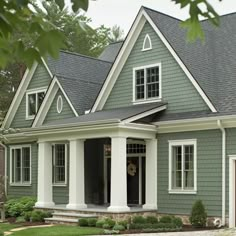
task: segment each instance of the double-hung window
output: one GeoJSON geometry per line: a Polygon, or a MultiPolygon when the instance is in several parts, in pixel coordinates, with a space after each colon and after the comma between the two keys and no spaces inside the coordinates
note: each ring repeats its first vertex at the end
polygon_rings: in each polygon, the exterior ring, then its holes
{"type": "Polygon", "coordinates": [[[27,185],[31,183],[31,150],[30,146],[17,146],[15,147],[11,147],[10,150],[10,163],[11,169],[10,174],[11,172],[10,181],[11,179],[11,184],[23,185],[27,185]]]}
{"type": "Polygon", "coordinates": [[[52,147],[53,165],[53,184],[56,185],[66,185],[67,183],[67,144],[54,144],[52,147]]]}
{"type": "Polygon", "coordinates": [[[196,175],[197,177],[196,169],[197,171],[196,162],[196,140],[179,140],[175,141],[169,141],[169,193],[196,193],[197,189],[197,182],[196,175]]]}
{"type": "Polygon", "coordinates": [[[154,101],[162,99],[161,98],[161,64],[159,63],[160,64],[156,64],[148,66],[136,68],[133,69],[133,102],[140,102],[154,100],[154,101]]]}
{"type": "Polygon", "coordinates": [[[26,118],[29,119],[33,119],[35,116],[43,101],[45,95],[46,89],[47,88],[41,88],[43,89],[28,91],[26,93],[26,118]]]}

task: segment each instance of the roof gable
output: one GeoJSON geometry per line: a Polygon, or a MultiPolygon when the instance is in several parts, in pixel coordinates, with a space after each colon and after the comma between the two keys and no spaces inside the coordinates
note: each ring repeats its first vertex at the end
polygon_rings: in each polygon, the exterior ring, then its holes
{"type": "Polygon", "coordinates": [[[180,66],[189,79],[190,81],[198,92],[212,112],[217,112],[213,104],[203,90],[199,85],[175,51],[159,29],[154,23],[150,16],[147,13],[145,8],[141,8],[141,9],[133,24],[129,33],[117,57],[100,92],[96,100],[92,109],[92,112],[102,109],[116,81],[135,43],[145,23],[145,22],[149,22],[157,34],[170,52],[176,61],[180,66]]]}

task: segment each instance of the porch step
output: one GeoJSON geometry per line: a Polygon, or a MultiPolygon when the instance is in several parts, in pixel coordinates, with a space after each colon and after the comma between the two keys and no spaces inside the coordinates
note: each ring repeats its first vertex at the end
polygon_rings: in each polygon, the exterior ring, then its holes
{"type": "Polygon", "coordinates": [[[77,219],[72,219],[64,218],[58,217],[60,218],[51,217],[53,218],[47,218],[43,219],[45,220],[45,223],[56,224],[67,224],[74,225],[78,225],[79,220],[77,219]]]}
{"type": "Polygon", "coordinates": [[[57,211],[53,213],[52,212],[53,218],[67,218],[71,219],[72,217],[72,219],[77,218],[77,219],[82,218],[97,218],[98,216],[94,214],[89,214],[75,213],[71,213],[59,212],[57,211]]]}

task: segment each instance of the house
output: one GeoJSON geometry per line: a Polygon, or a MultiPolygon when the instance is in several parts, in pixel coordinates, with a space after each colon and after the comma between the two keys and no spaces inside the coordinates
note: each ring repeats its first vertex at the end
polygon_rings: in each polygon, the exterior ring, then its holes
{"type": "Polygon", "coordinates": [[[235,202],[236,126],[236,46],[236,24],[236,14],[221,16],[221,28],[213,29],[207,20],[201,23],[206,33],[204,45],[200,41],[190,45],[186,41],[186,31],[179,27],[180,20],[174,18],[142,6],[124,42],[109,45],[98,59],[88,57],[73,53],[62,51],[58,60],[49,59],[41,64],[35,63],[25,74],[2,125],[4,142],[7,147],[7,155],[8,197],[17,197],[27,195],[37,196],[36,208],[77,210],[83,212],[90,210],[102,214],[125,214],[151,212],[162,214],[172,214],[188,216],[195,200],[201,199],[205,205],[209,216],[213,219],[219,218],[224,226],[227,222],[230,227],[234,227],[236,210],[235,202]]]}

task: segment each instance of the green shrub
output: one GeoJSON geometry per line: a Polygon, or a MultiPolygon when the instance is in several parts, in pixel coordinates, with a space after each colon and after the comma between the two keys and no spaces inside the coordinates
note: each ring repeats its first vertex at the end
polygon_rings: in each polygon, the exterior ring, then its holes
{"type": "Polygon", "coordinates": [[[93,227],[95,227],[97,222],[97,219],[95,218],[89,218],[88,221],[88,226],[93,227]]]}
{"type": "Polygon", "coordinates": [[[80,219],[79,220],[79,226],[84,227],[88,226],[88,219],[82,218],[80,219]]]}
{"type": "Polygon", "coordinates": [[[183,224],[182,219],[179,217],[174,217],[176,216],[172,217],[172,222],[176,227],[181,228],[182,228],[183,224]]]}
{"type": "Polygon", "coordinates": [[[101,219],[96,222],[96,227],[101,228],[103,228],[103,225],[107,222],[103,219],[101,219]]]}
{"type": "Polygon", "coordinates": [[[142,216],[137,216],[133,217],[133,221],[132,219],[133,224],[145,224],[146,223],[146,219],[142,216]]]}
{"type": "Polygon", "coordinates": [[[154,224],[148,223],[144,223],[146,224],[132,224],[130,225],[130,229],[143,229],[141,230],[146,229],[160,229],[161,231],[165,231],[165,229],[176,229],[177,227],[172,223],[158,223],[154,224]]]}
{"type": "Polygon", "coordinates": [[[205,227],[206,225],[207,219],[207,215],[204,204],[203,204],[201,200],[197,200],[193,205],[192,207],[191,214],[189,219],[191,224],[196,227],[205,227]]]}
{"type": "Polygon", "coordinates": [[[32,223],[33,222],[44,222],[44,218],[47,218],[49,215],[49,213],[47,212],[36,210],[38,211],[32,211],[31,216],[32,223]]]}
{"type": "Polygon", "coordinates": [[[36,201],[36,199],[32,197],[23,197],[21,198],[15,199],[11,199],[6,202],[6,215],[12,217],[14,217],[23,216],[25,212],[32,211],[36,201]]]}
{"type": "Polygon", "coordinates": [[[105,221],[105,223],[109,225],[109,228],[113,228],[116,223],[115,221],[110,218],[106,218],[105,221]]]}
{"type": "Polygon", "coordinates": [[[16,218],[16,223],[22,223],[26,222],[25,218],[22,216],[20,216],[16,218]]]}
{"type": "Polygon", "coordinates": [[[115,224],[115,227],[114,225],[113,230],[120,231],[124,231],[125,229],[125,227],[124,226],[119,224],[115,224]]]}
{"type": "Polygon", "coordinates": [[[151,216],[147,216],[146,218],[146,222],[149,223],[154,224],[158,223],[158,221],[157,217],[151,216]]]}
{"type": "Polygon", "coordinates": [[[111,228],[109,224],[107,223],[105,223],[105,225],[104,223],[102,227],[105,229],[110,229],[111,228]]]}
{"type": "Polygon", "coordinates": [[[31,221],[31,218],[32,212],[31,211],[29,212],[25,212],[23,216],[26,222],[27,220],[27,222],[31,221]]]}
{"type": "Polygon", "coordinates": [[[172,217],[170,216],[162,216],[159,221],[161,223],[172,223],[172,217]]]}
{"type": "Polygon", "coordinates": [[[125,229],[127,229],[128,221],[126,220],[122,220],[124,221],[118,221],[117,224],[120,225],[124,226],[125,229]]]}
{"type": "Polygon", "coordinates": [[[3,233],[0,229],[0,236],[4,236],[4,231],[3,233]]]}

